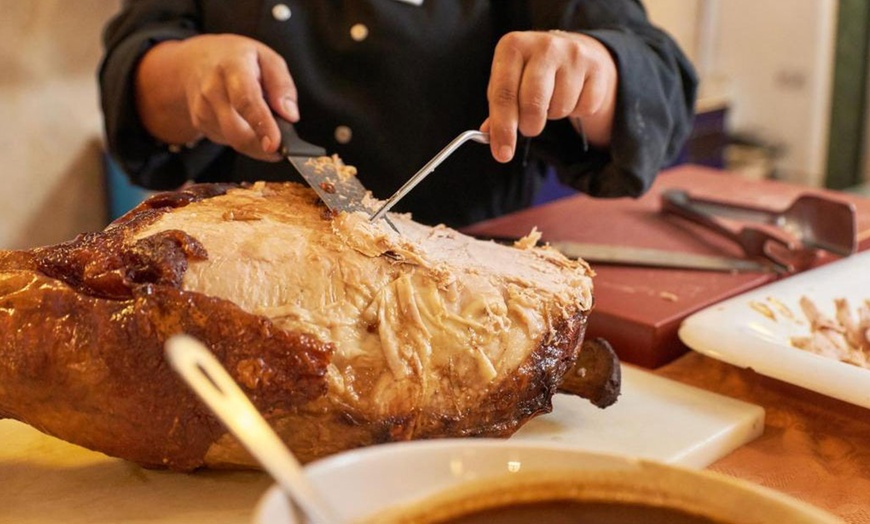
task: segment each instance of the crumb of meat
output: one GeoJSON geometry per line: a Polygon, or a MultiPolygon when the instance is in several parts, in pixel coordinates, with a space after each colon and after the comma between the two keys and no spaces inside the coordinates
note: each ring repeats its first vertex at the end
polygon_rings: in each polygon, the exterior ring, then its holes
{"type": "Polygon", "coordinates": [[[521,249],[530,249],[535,248],[542,236],[542,233],[536,227],[532,227],[534,228],[525,236],[521,238],[514,243],[514,247],[521,249]]]}
{"type": "Polygon", "coordinates": [[[793,320],[796,318],[795,315],[792,311],[787,305],[773,297],[768,297],[767,300],[780,315],[786,318],[793,320]]]}
{"type": "MultiPolygon", "coordinates": [[[[383,201],[380,200],[373,196],[370,191],[366,191],[360,203],[363,208],[373,213],[379,209],[383,205],[383,201]]],[[[405,216],[410,219],[412,215],[408,214],[404,214],[391,212],[388,215],[405,216]]]]}
{"type": "Polygon", "coordinates": [[[357,176],[357,171],[356,166],[346,165],[337,154],[330,156],[324,156],[308,159],[305,165],[313,167],[316,172],[323,173],[329,170],[333,172],[342,180],[346,180],[350,177],[357,176]]]}
{"type": "Polygon", "coordinates": [[[672,302],[676,302],[679,300],[679,296],[671,292],[663,291],[659,293],[660,298],[664,300],[672,302]]]}
{"type": "Polygon", "coordinates": [[[771,320],[776,322],[776,316],[773,310],[766,304],[762,302],[756,301],[750,301],[750,307],[754,310],[760,313],[771,320]]]}
{"type": "Polygon", "coordinates": [[[341,179],[345,179],[356,176],[358,172],[356,167],[352,165],[348,165],[344,164],[342,160],[337,155],[333,155],[332,157],[335,168],[338,173],[341,179]]]}

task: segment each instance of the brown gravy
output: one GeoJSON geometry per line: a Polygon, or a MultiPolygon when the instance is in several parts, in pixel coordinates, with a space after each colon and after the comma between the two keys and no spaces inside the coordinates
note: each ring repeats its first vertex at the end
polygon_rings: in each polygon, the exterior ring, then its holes
{"type": "Polygon", "coordinates": [[[690,514],[677,509],[638,504],[603,502],[586,502],[571,500],[554,500],[513,504],[485,509],[436,522],[439,524],[525,524],[529,523],[564,524],[590,523],[599,524],[721,524],[721,522],[702,516],[690,514]]]}
{"type": "MultiPolygon", "coordinates": [[[[478,479],[457,485],[410,504],[392,506],[363,521],[367,524],[558,524],[562,523],[627,524],[725,524],[758,520],[758,505],[753,505],[755,518],[744,518],[747,511],[731,504],[721,505],[721,499],[738,500],[733,491],[720,487],[717,491],[715,482],[703,476],[685,474],[677,475],[667,466],[649,463],[640,468],[615,469],[611,472],[592,469],[588,472],[579,471],[527,472],[478,479]]],[[[760,502],[765,511],[782,516],[795,514],[775,504],[765,503],[765,499],[752,497],[741,492],[742,500],[760,502]]],[[[790,522],[781,516],[776,522],[790,522]]]]}

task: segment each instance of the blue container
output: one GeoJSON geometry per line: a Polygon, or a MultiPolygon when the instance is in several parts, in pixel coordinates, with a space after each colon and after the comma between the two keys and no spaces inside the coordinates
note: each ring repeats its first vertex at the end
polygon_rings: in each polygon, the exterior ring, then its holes
{"type": "Polygon", "coordinates": [[[103,162],[106,179],[107,197],[109,220],[113,221],[140,203],[155,192],[153,192],[132,184],[126,174],[108,153],[103,152],[103,162]]]}

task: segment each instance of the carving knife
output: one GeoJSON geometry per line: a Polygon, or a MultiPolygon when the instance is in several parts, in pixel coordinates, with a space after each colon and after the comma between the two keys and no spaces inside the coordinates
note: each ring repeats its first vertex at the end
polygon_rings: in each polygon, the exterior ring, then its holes
{"type": "MultiPolygon", "coordinates": [[[[665,250],[661,249],[567,241],[541,241],[541,245],[548,244],[569,258],[580,258],[592,264],[633,266],[741,273],[748,272],[766,273],[771,272],[779,272],[775,266],[764,261],[665,250]]],[[[479,236],[484,240],[493,240],[500,243],[512,244],[517,238],[479,236]]]]}
{"type": "Polygon", "coordinates": [[[584,243],[569,241],[552,241],[548,243],[569,258],[581,258],[590,263],[684,269],[729,272],[777,272],[776,268],[771,264],[753,260],[647,248],[584,243]]]}
{"type": "MultiPolygon", "coordinates": [[[[281,146],[278,153],[288,160],[331,211],[337,212],[344,211],[349,212],[362,211],[371,215],[371,211],[362,204],[368,192],[354,173],[341,163],[328,158],[325,149],[305,141],[298,135],[293,124],[275,114],[276,121],[281,132],[281,146]]],[[[386,223],[398,233],[398,228],[385,216],[386,223]]]]}

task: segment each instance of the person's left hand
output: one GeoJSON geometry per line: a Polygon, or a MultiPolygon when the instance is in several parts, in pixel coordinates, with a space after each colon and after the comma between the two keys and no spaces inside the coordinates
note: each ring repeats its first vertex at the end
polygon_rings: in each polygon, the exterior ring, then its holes
{"type": "Polygon", "coordinates": [[[502,37],[495,50],[487,93],[490,114],[480,129],[490,133],[490,145],[493,156],[498,162],[508,162],[513,158],[516,148],[518,132],[527,137],[538,136],[543,130],[547,120],[571,118],[579,130],[580,123],[589,143],[601,147],[609,146],[618,80],[617,69],[613,59],[606,47],[596,39],[579,33],[526,31],[509,33],[502,37]]]}

